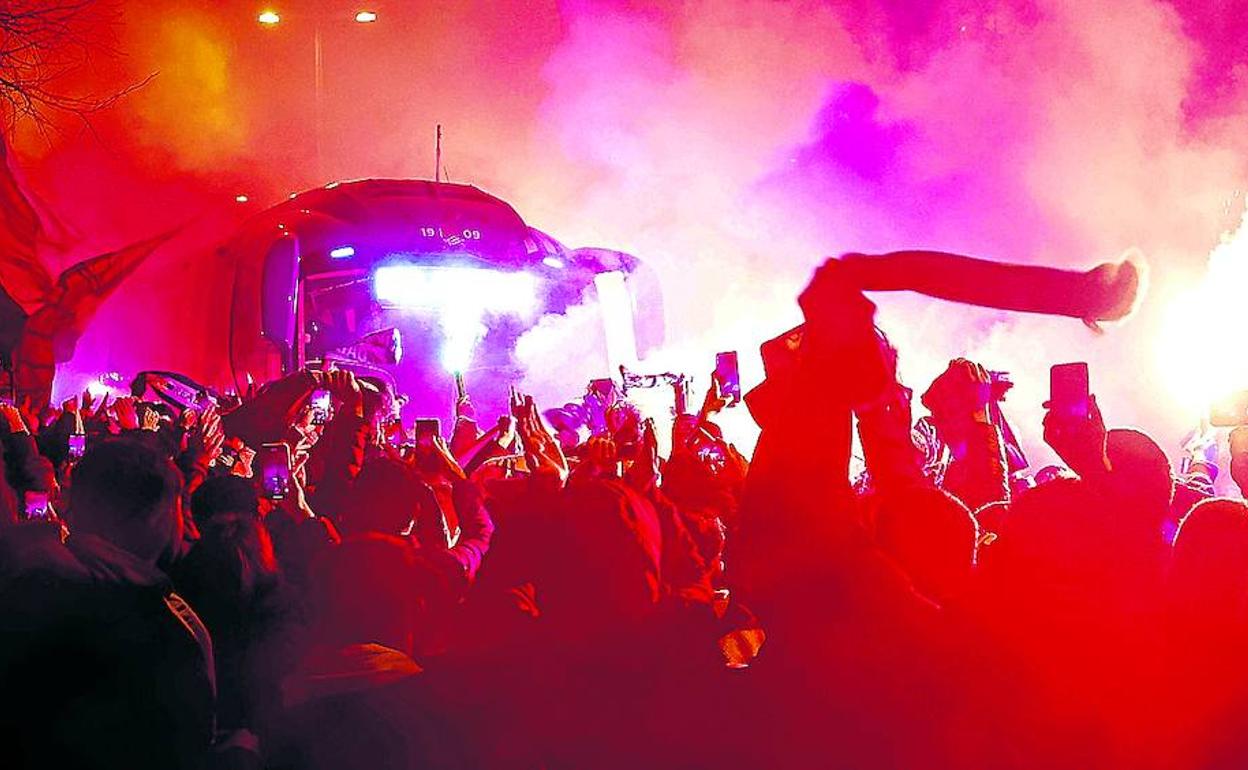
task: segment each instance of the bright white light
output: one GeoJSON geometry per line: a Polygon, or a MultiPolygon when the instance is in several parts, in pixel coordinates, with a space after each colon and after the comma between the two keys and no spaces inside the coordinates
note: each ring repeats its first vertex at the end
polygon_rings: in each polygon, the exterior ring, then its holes
{"type": "Polygon", "coordinates": [[[594,280],[602,315],[609,369],[613,372],[621,364],[632,368],[637,362],[637,352],[631,299],[623,273],[612,271],[595,275],[594,280]]]}
{"type": "Polygon", "coordinates": [[[246,203],[249,201],[249,197],[244,194],[240,194],[235,196],[235,201],[239,203],[246,203]]]}
{"type": "Polygon", "coordinates": [[[1157,353],[1160,373],[1179,405],[1195,416],[1205,413],[1213,402],[1238,390],[1248,388],[1248,358],[1243,353],[1243,318],[1245,299],[1248,295],[1248,212],[1237,231],[1224,236],[1221,243],[1211,252],[1206,274],[1199,283],[1176,296],[1169,303],[1157,343],[1157,353]]]}
{"type": "Polygon", "coordinates": [[[565,265],[564,261],[558,257],[548,256],[542,260],[543,264],[549,267],[557,269],[563,269],[565,265]]]}
{"type": "Polygon", "coordinates": [[[470,308],[453,311],[442,315],[438,320],[445,336],[440,353],[440,362],[447,372],[463,372],[470,366],[477,343],[484,337],[487,330],[479,312],[470,308]]]}
{"type": "Polygon", "coordinates": [[[93,399],[97,402],[106,396],[117,397],[129,393],[119,387],[122,377],[116,372],[106,372],[88,381],[86,385],[86,389],[93,399]]]}
{"type": "Polygon", "coordinates": [[[483,312],[507,313],[524,317],[531,316],[537,304],[537,282],[535,277],[527,273],[499,271],[464,267],[434,267],[400,264],[381,266],[374,273],[374,286],[376,297],[381,303],[393,306],[445,310],[467,306],[479,308],[483,312]]]}
{"type": "Polygon", "coordinates": [[[376,12],[369,10],[360,10],[355,16],[355,21],[361,23],[371,23],[376,21],[378,17],[376,12]]]}
{"type": "Polygon", "coordinates": [[[99,400],[105,396],[111,394],[114,390],[107,384],[99,379],[93,379],[87,383],[86,389],[93,399],[99,400]]]}
{"type": "Polygon", "coordinates": [[[374,272],[374,293],[379,303],[395,307],[433,310],[437,315],[445,337],[440,357],[446,371],[463,371],[471,361],[476,345],[487,331],[483,320],[487,313],[508,314],[530,319],[537,308],[537,278],[527,273],[460,267],[435,267],[406,264],[393,264],[380,267],[374,272]]]}
{"type": "Polygon", "coordinates": [[[272,10],[265,10],[258,15],[257,20],[259,23],[267,25],[274,25],[280,22],[281,18],[278,13],[272,10]]]}
{"type": "Polygon", "coordinates": [[[342,246],[333,249],[329,252],[329,256],[334,259],[342,259],[351,257],[355,255],[355,249],[351,246],[342,246]]]}

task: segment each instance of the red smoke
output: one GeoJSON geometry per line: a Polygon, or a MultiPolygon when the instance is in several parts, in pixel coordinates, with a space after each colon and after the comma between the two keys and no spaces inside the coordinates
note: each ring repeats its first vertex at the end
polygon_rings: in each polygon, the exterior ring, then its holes
{"type": "MultiPolygon", "coordinates": [[[[980,358],[990,368],[1016,371],[1010,403],[1025,433],[1035,433],[1049,363],[1086,358],[1109,421],[1142,424],[1171,439],[1183,426],[1155,380],[1154,345],[1167,296],[1198,277],[1218,236],[1240,219],[1245,178],[1244,89],[1229,73],[1245,65],[1244,20],[1194,2],[1037,0],[995,3],[878,1],[837,4],[721,1],[684,3],[375,3],[376,24],[354,24],[355,5],[332,2],[275,4],[283,23],[263,29],[253,3],[123,2],[113,37],[122,58],[100,60],[83,85],[118,87],[156,72],[155,80],[82,130],[69,121],[50,144],[26,130],[16,147],[33,185],[86,242],[51,268],[199,215],[192,239],[154,256],[102,310],[70,369],[78,374],[155,365],[209,373],[213,367],[191,340],[227,323],[220,265],[188,243],[224,236],[239,216],[331,178],[432,175],[434,124],[446,127],[445,167],[452,180],[472,182],[510,201],[527,220],[571,245],[599,245],[633,252],[656,266],[665,280],[671,350],[649,368],[682,365],[704,375],[715,349],[747,351],[796,320],[793,298],[813,266],[830,253],[924,246],[1011,260],[1085,266],[1140,247],[1152,270],[1152,293],[1136,317],[1096,339],[1068,320],[1022,318],[903,297],[879,297],[884,325],[902,350],[903,372],[920,388],[954,354],[980,358]],[[315,86],[314,39],[320,27],[324,78],[318,106],[315,86]]],[[[760,375],[756,360],[745,358],[746,380],[760,375]]],[[[577,377],[598,374],[561,361],[577,377]]]]}

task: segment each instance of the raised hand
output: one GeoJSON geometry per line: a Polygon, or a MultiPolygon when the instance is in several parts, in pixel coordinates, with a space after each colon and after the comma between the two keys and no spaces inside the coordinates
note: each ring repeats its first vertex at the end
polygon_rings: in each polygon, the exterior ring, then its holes
{"type": "Polygon", "coordinates": [[[864,296],[860,288],[851,281],[843,265],[836,259],[828,259],[815,273],[810,283],[797,299],[808,323],[844,342],[852,341],[857,335],[872,329],[875,305],[864,296]]]}
{"type": "Polygon", "coordinates": [[[84,418],[87,422],[91,422],[99,425],[106,430],[109,422],[110,395],[106,392],[101,398],[100,402],[89,410],[85,410],[84,418]]]}
{"type": "Polygon", "coordinates": [[[8,430],[12,433],[29,433],[30,430],[26,423],[20,410],[15,406],[6,402],[0,402],[0,419],[4,420],[8,427],[8,430]]]}
{"type": "Polygon", "coordinates": [[[80,399],[80,407],[79,412],[84,418],[88,418],[93,414],[94,402],[94,398],[89,389],[84,389],[80,399]]]}
{"type": "Polygon", "coordinates": [[[364,401],[362,391],[353,372],[348,370],[330,369],[324,372],[324,385],[334,399],[344,411],[354,414],[359,417],[364,417],[364,401]]]}
{"type": "Polygon", "coordinates": [[[117,399],[114,403],[114,411],[119,425],[122,430],[136,430],[140,427],[135,397],[126,396],[117,399]]]}
{"type": "Polygon", "coordinates": [[[1082,476],[1094,475],[1109,470],[1109,464],[1106,451],[1106,428],[1095,396],[1090,394],[1088,402],[1088,413],[1086,417],[1070,414],[1061,410],[1049,410],[1044,419],[1044,440],[1071,469],[1082,476]]]}
{"type": "MultiPolygon", "coordinates": [[[[188,443],[187,448],[197,459],[207,464],[214,462],[221,454],[225,439],[224,431],[220,417],[213,406],[209,406],[203,412],[198,421],[198,425],[190,429],[187,438],[188,443]]],[[[154,413],[153,409],[148,413],[154,413]]]]}
{"type": "Polygon", "coordinates": [[[315,513],[308,504],[302,478],[303,474],[291,471],[288,492],[281,500],[276,502],[276,506],[284,510],[295,519],[313,519],[317,518],[315,513]]]}
{"type": "Polygon", "coordinates": [[[155,408],[148,406],[142,412],[140,419],[140,429],[148,431],[158,431],[160,424],[160,415],[155,408]]]}
{"type": "Polygon", "coordinates": [[[722,393],[722,385],[718,372],[713,372],[711,376],[711,383],[706,392],[699,415],[700,421],[709,419],[723,410],[728,404],[728,400],[722,393]]]}
{"type": "Polygon", "coordinates": [[[619,453],[617,443],[609,438],[601,436],[591,436],[584,445],[581,461],[576,470],[577,475],[615,477],[619,475],[619,453]]]}
{"type": "Polygon", "coordinates": [[[517,423],[515,418],[510,414],[505,414],[500,416],[497,423],[496,436],[496,441],[499,446],[505,448],[511,445],[515,440],[517,436],[517,423]]]}
{"type": "Polygon", "coordinates": [[[513,388],[510,397],[512,414],[516,421],[516,427],[524,448],[527,463],[533,475],[555,478],[561,483],[568,478],[568,464],[558,443],[550,433],[542,421],[532,397],[523,395],[513,388]]]}
{"type": "Polygon", "coordinates": [[[922,402],[929,410],[938,430],[949,431],[973,422],[988,423],[988,406],[991,390],[991,379],[984,367],[967,359],[959,358],[950,362],[947,368],[931,385],[922,397],[922,402]]]}
{"type": "Polygon", "coordinates": [[[658,485],[660,478],[660,461],[656,431],[653,419],[646,419],[643,423],[637,455],[624,475],[629,484],[639,491],[648,492],[658,485]]]}
{"type": "Polygon", "coordinates": [[[432,445],[434,456],[438,458],[442,466],[443,473],[453,480],[461,480],[467,477],[458,461],[454,457],[442,436],[434,436],[432,439],[432,445]]]}

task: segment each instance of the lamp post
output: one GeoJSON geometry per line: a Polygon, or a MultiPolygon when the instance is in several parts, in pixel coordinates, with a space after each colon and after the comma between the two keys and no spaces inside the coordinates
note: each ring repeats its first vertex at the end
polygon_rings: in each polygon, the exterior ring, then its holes
{"type": "MultiPolygon", "coordinates": [[[[322,139],[322,108],[324,84],[324,59],[321,26],[321,17],[313,16],[314,88],[314,139],[317,177],[318,181],[324,179],[322,139]]],[[[283,22],[283,17],[276,9],[269,8],[260,12],[256,18],[257,23],[265,27],[274,28],[283,22]]],[[[361,9],[352,17],[357,24],[371,24],[378,20],[377,12],[370,9],[361,9]]]]}

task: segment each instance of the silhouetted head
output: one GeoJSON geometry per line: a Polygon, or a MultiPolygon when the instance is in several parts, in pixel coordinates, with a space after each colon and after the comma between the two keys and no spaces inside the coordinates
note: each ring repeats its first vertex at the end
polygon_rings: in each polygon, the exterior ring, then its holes
{"type": "Polygon", "coordinates": [[[1211,498],[1198,503],[1182,520],[1174,543],[1170,577],[1171,596],[1177,606],[1213,617],[1242,621],[1248,604],[1248,504],[1241,500],[1211,498]]]}
{"type": "Polygon", "coordinates": [[[209,478],[194,493],[191,498],[191,509],[197,523],[203,523],[221,514],[244,514],[256,517],[259,506],[259,501],[254,484],[249,480],[239,476],[228,475],[209,478]]]}
{"type": "Polygon", "coordinates": [[[315,608],[318,642],[334,646],[376,643],[413,655],[424,602],[421,589],[422,584],[413,546],[397,536],[369,533],[349,538],[337,547],[328,550],[316,563],[313,572],[311,605],[315,608]]]}
{"type": "Polygon", "coordinates": [[[569,484],[559,499],[558,526],[552,531],[551,552],[559,554],[557,563],[549,565],[555,577],[544,588],[550,619],[570,629],[595,630],[615,622],[640,620],[652,613],[661,596],[660,571],[662,536],[654,505],[620,481],[612,479],[577,477],[569,484]]]}
{"type": "Polygon", "coordinates": [[[420,513],[420,501],[424,499],[422,483],[411,467],[402,461],[378,456],[366,462],[354,484],[344,519],[344,526],[352,533],[372,532],[393,535],[401,534],[420,513]]]}
{"type": "Polygon", "coordinates": [[[221,617],[223,607],[239,608],[252,600],[258,591],[273,587],[278,579],[278,567],[270,535],[260,520],[258,499],[252,482],[237,476],[227,475],[206,480],[192,496],[191,508],[200,535],[181,564],[182,588],[198,610],[215,621],[221,617]]]}
{"type": "Polygon", "coordinates": [[[1169,461],[1165,453],[1154,440],[1142,432],[1134,429],[1113,429],[1108,432],[1106,446],[1108,458],[1113,469],[1114,493],[1133,509],[1137,521],[1152,527],[1160,534],[1160,527],[1167,514],[1173,493],[1173,480],[1169,461]]]}
{"type": "Polygon", "coordinates": [[[67,516],[72,532],[91,534],[107,540],[140,558],[154,562],[182,537],[182,526],[180,506],[181,476],[170,460],[150,445],[126,439],[115,439],[96,444],[87,451],[74,469],[67,516]]]}
{"type": "Polygon", "coordinates": [[[964,504],[955,497],[942,490],[928,486],[915,486],[881,495],[874,522],[876,542],[907,572],[918,591],[939,602],[956,597],[964,591],[974,565],[978,532],[976,521],[964,504]]]}
{"type": "Polygon", "coordinates": [[[1089,585],[1094,584],[1112,552],[1112,528],[1100,515],[1100,503],[1086,483],[1078,479],[1058,478],[1024,492],[1011,502],[1009,513],[1000,523],[991,558],[985,560],[984,569],[990,571],[988,581],[1007,595],[1022,597],[1027,596],[1044,601],[1056,599],[1076,599],[1089,585]]]}

